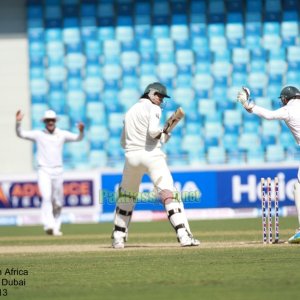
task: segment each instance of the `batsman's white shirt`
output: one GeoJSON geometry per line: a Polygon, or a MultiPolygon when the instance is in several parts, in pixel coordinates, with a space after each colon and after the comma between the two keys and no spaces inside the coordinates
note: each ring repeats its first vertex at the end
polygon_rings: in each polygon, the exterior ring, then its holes
{"type": "Polygon", "coordinates": [[[63,146],[65,142],[80,141],[83,137],[83,133],[75,134],[68,131],[61,130],[57,128],[55,130],[52,134],[45,130],[38,130],[26,131],[22,130],[20,121],[16,123],[16,132],[18,137],[36,142],[37,146],[37,161],[39,167],[54,168],[62,167],[63,165],[62,152],[63,154],[63,146]]]}
{"type": "Polygon", "coordinates": [[[290,129],[298,145],[300,145],[300,99],[292,99],[284,106],[276,110],[272,111],[261,107],[256,105],[253,107],[252,112],[257,115],[268,120],[284,120],[287,125],[290,129]]]}
{"type": "Polygon", "coordinates": [[[162,130],[159,125],[161,116],[161,108],[157,105],[153,104],[149,99],[142,98],[135,104],[129,109],[125,116],[124,124],[121,141],[122,146],[126,152],[136,150],[152,150],[156,148],[160,148],[161,146],[160,140],[155,138],[162,132],[162,130]]]}

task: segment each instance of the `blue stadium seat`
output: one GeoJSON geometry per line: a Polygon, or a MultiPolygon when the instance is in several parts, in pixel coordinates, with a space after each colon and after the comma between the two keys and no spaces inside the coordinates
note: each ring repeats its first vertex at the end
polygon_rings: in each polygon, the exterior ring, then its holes
{"type": "Polygon", "coordinates": [[[242,114],[240,110],[230,110],[228,109],[224,111],[223,121],[226,128],[227,127],[235,127],[240,128],[242,125],[242,114]]]}
{"type": "Polygon", "coordinates": [[[171,63],[160,63],[157,67],[157,75],[161,80],[168,79],[172,79],[176,76],[177,72],[177,68],[175,64],[171,63]]]}
{"type": "Polygon", "coordinates": [[[240,134],[238,144],[239,149],[245,150],[249,151],[250,149],[257,148],[260,144],[260,139],[258,134],[256,133],[249,133],[245,132],[240,134]]]}
{"type": "Polygon", "coordinates": [[[289,70],[294,69],[292,70],[299,71],[300,63],[300,46],[289,46],[287,49],[287,59],[289,66],[289,70]]]}
{"type": "Polygon", "coordinates": [[[116,135],[120,135],[121,132],[123,127],[124,114],[123,113],[113,112],[115,113],[110,113],[108,116],[108,127],[110,131],[111,134],[116,135]]]}
{"type": "Polygon", "coordinates": [[[103,82],[101,78],[93,76],[94,77],[87,77],[85,78],[83,88],[84,86],[84,91],[88,93],[95,94],[102,92],[103,88],[103,82]]]}
{"type": "Polygon", "coordinates": [[[216,114],[216,102],[212,99],[200,99],[198,103],[198,110],[199,114],[205,116],[209,114],[216,114]]]}
{"type": "Polygon", "coordinates": [[[105,64],[102,69],[103,77],[106,81],[113,80],[118,80],[120,79],[122,74],[122,70],[120,66],[121,65],[115,64],[105,64]]]}
{"type": "Polygon", "coordinates": [[[66,101],[65,98],[65,94],[62,92],[56,91],[48,94],[48,102],[50,109],[54,110],[57,114],[63,114],[65,111],[65,105],[66,101]]]}
{"type": "Polygon", "coordinates": [[[196,109],[196,106],[197,104],[195,100],[195,94],[193,89],[191,88],[175,88],[173,92],[174,101],[179,105],[183,107],[183,109],[189,110],[192,109],[196,109]]]}
{"type": "Polygon", "coordinates": [[[121,50],[121,46],[119,41],[115,40],[105,40],[104,42],[103,51],[105,58],[105,62],[108,63],[114,63],[119,62],[120,58],[121,50]]]}
{"type": "Polygon", "coordinates": [[[234,150],[238,148],[238,135],[233,133],[225,133],[222,139],[222,144],[226,151],[234,150]]]}
{"type": "Polygon", "coordinates": [[[250,88],[255,89],[259,89],[263,90],[266,86],[268,81],[267,75],[265,73],[257,72],[249,72],[248,75],[248,83],[250,88]]]}
{"type": "Polygon", "coordinates": [[[204,132],[205,138],[220,138],[223,134],[223,132],[224,130],[222,125],[221,122],[211,121],[206,121],[204,125],[204,132]]]}
{"type": "Polygon", "coordinates": [[[115,37],[115,28],[112,23],[111,26],[105,25],[107,26],[102,26],[98,27],[98,39],[101,41],[113,40],[115,37]]]}
{"type": "Polygon", "coordinates": [[[285,153],[284,149],[282,145],[278,144],[279,145],[268,145],[266,149],[266,161],[269,162],[281,162],[285,160],[285,153]]]}
{"type": "Polygon", "coordinates": [[[69,143],[67,147],[68,147],[68,151],[70,156],[71,163],[75,168],[77,164],[83,163],[87,163],[88,161],[89,148],[89,144],[87,140],[84,140],[79,143],[69,143]]]}
{"type": "Polygon", "coordinates": [[[207,162],[210,164],[222,164],[226,163],[226,152],[224,148],[225,147],[219,146],[211,146],[213,147],[209,147],[207,153],[207,162]]]}
{"type": "Polygon", "coordinates": [[[299,28],[298,24],[299,20],[299,16],[297,11],[286,11],[288,12],[283,12],[283,20],[281,24],[281,33],[283,46],[288,47],[286,46],[296,45],[297,41],[298,36],[299,38],[299,28]]]}
{"type": "Polygon", "coordinates": [[[289,85],[296,86],[299,84],[300,80],[300,71],[287,71],[286,74],[286,80],[285,85],[289,85]]]}
{"type": "Polygon", "coordinates": [[[185,134],[183,138],[182,137],[181,146],[182,150],[188,153],[197,152],[202,151],[200,150],[205,148],[204,147],[203,139],[199,132],[198,133],[192,134],[185,134]]]}
{"type": "Polygon", "coordinates": [[[278,22],[267,22],[263,23],[263,45],[264,49],[270,50],[275,48],[275,49],[280,47],[281,46],[280,27],[280,23],[278,22]]]}
{"type": "Polygon", "coordinates": [[[88,119],[91,125],[100,125],[105,126],[106,124],[106,117],[105,108],[103,103],[98,101],[93,101],[95,102],[88,102],[86,105],[86,116],[88,119]]]}
{"type": "Polygon", "coordinates": [[[261,146],[259,146],[255,148],[250,148],[247,152],[247,156],[246,160],[248,164],[255,165],[260,165],[260,164],[265,162],[265,153],[261,146]]]}
{"type": "Polygon", "coordinates": [[[232,51],[232,60],[233,64],[248,64],[250,61],[250,51],[248,49],[244,48],[234,48],[232,51]]]}
{"type": "Polygon", "coordinates": [[[107,162],[108,158],[107,157],[107,153],[103,150],[90,150],[89,155],[89,165],[91,169],[96,168],[105,167],[107,166],[107,162]]]}
{"type": "Polygon", "coordinates": [[[194,64],[194,55],[192,50],[179,50],[177,51],[176,52],[176,62],[179,67],[182,66],[193,66],[194,64]]]}
{"type": "Polygon", "coordinates": [[[49,86],[45,78],[40,78],[38,79],[33,79],[30,81],[30,85],[31,95],[36,96],[46,95],[48,91],[49,87],[49,86]]]}
{"type": "Polygon", "coordinates": [[[48,57],[54,58],[63,57],[64,55],[64,46],[62,42],[54,41],[56,42],[50,42],[46,44],[46,48],[48,57]]]}
{"type": "Polygon", "coordinates": [[[138,52],[136,51],[123,51],[121,55],[121,63],[123,67],[123,69],[130,68],[134,68],[138,67],[140,61],[140,57],[138,52]]]}
{"type": "Polygon", "coordinates": [[[141,94],[138,89],[132,88],[125,88],[121,90],[119,94],[119,103],[123,106],[124,110],[125,111],[126,111],[137,102],[141,95],[141,94]]]}
{"type": "Polygon", "coordinates": [[[93,150],[98,149],[98,150],[103,148],[105,141],[106,143],[109,137],[109,133],[107,127],[102,125],[90,125],[87,131],[87,134],[88,140],[90,144],[90,148],[93,150]]]}
{"type": "Polygon", "coordinates": [[[241,47],[243,42],[244,34],[243,17],[241,12],[236,12],[232,13],[229,13],[227,16],[226,35],[228,42],[228,44],[230,48],[241,47]]]}
{"type": "Polygon", "coordinates": [[[68,130],[69,132],[70,128],[70,119],[68,115],[64,114],[57,114],[58,119],[57,123],[57,127],[63,130],[68,130]]]}
{"type": "Polygon", "coordinates": [[[278,140],[285,150],[288,150],[290,148],[295,147],[296,143],[294,138],[292,134],[289,132],[281,132],[279,136],[278,135],[278,140]]]}
{"type": "Polygon", "coordinates": [[[201,131],[202,127],[201,120],[199,116],[199,121],[195,122],[196,121],[190,121],[192,122],[186,121],[185,124],[185,134],[188,135],[195,135],[193,134],[199,135],[201,131]]]}
{"type": "Polygon", "coordinates": [[[272,12],[281,12],[282,8],[281,5],[281,1],[279,0],[266,0],[265,5],[265,10],[266,14],[272,12]]]}
{"type": "Polygon", "coordinates": [[[178,41],[187,40],[189,39],[189,29],[187,24],[172,24],[170,28],[170,36],[174,41],[178,41]]]}
{"type": "Polygon", "coordinates": [[[70,69],[81,69],[84,67],[85,63],[85,58],[83,54],[81,53],[70,53],[65,56],[66,64],[67,68],[70,69]]]}
{"type": "Polygon", "coordinates": [[[36,126],[40,126],[43,125],[41,121],[43,116],[45,112],[45,111],[49,109],[49,107],[47,104],[43,103],[38,103],[36,104],[32,104],[31,107],[31,117],[33,122],[32,127],[35,128],[36,126]]]}
{"type": "Polygon", "coordinates": [[[57,19],[62,18],[62,9],[60,5],[45,5],[44,15],[45,19],[57,19]]]}
{"type": "Polygon", "coordinates": [[[123,26],[116,26],[115,32],[117,40],[123,42],[129,42],[133,40],[134,38],[134,31],[132,25],[130,24],[131,25],[123,26]]]}
{"type": "Polygon", "coordinates": [[[81,21],[81,36],[83,41],[90,41],[97,40],[98,35],[97,20],[95,17],[90,17],[86,18],[82,18],[81,21]]]}

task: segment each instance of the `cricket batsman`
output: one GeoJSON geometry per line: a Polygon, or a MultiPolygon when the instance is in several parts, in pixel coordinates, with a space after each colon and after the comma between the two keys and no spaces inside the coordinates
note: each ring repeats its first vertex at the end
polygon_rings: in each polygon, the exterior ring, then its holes
{"type": "Polygon", "coordinates": [[[84,123],[78,123],[79,134],[74,134],[68,131],[61,130],[56,127],[57,116],[55,112],[51,110],[46,111],[42,120],[46,127],[42,130],[38,130],[26,131],[22,129],[21,122],[24,116],[20,110],[16,112],[16,133],[18,137],[35,142],[37,146],[38,180],[39,190],[42,196],[41,211],[43,225],[45,233],[51,235],[58,236],[62,236],[61,227],[61,212],[63,204],[63,161],[62,156],[64,143],[69,142],[82,141],[84,134],[84,123]]]}
{"type": "MultiPolygon", "coordinates": [[[[269,120],[284,120],[286,124],[289,128],[294,137],[297,144],[300,145],[300,91],[296,87],[292,86],[287,86],[282,89],[279,97],[282,103],[282,107],[276,110],[272,111],[266,109],[256,105],[254,102],[250,100],[250,91],[248,88],[244,87],[238,92],[237,99],[244,107],[249,113],[253,113],[262,118],[269,120]]],[[[299,228],[296,230],[296,234],[289,239],[289,243],[300,243],[300,167],[298,170],[298,180],[294,186],[294,197],[298,215],[299,228]]]]}
{"type": "Polygon", "coordinates": [[[197,246],[201,243],[193,237],[184,210],[183,204],[176,191],[174,186],[173,179],[166,163],[166,157],[161,148],[161,144],[167,142],[171,136],[159,126],[162,111],[161,106],[165,97],[170,98],[167,94],[166,87],[157,81],[148,85],[138,102],[129,109],[125,116],[121,140],[122,147],[125,151],[125,162],[122,179],[119,189],[114,219],[114,228],[112,234],[112,246],[115,248],[123,248],[128,236],[128,229],[136,200],[138,195],[140,183],[143,175],[147,173],[151,179],[160,200],[164,206],[171,224],[176,232],[178,240],[181,246],[197,246]]]}

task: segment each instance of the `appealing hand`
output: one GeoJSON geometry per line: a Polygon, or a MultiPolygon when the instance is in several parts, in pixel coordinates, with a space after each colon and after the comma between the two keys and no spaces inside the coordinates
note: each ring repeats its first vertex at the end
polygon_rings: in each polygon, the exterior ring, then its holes
{"type": "Polygon", "coordinates": [[[77,124],[77,128],[78,128],[80,132],[83,132],[85,127],[84,123],[81,122],[77,124]]]}
{"type": "Polygon", "coordinates": [[[16,114],[16,120],[17,122],[21,122],[24,116],[24,114],[20,111],[22,110],[18,110],[16,114]]]}

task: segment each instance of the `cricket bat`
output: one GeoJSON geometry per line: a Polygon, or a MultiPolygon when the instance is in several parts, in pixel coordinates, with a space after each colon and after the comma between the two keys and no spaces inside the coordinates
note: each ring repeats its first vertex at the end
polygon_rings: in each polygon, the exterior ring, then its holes
{"type": "Polygon", "coordinates": [[[163,132],[168,133],[170,133],[178,123],[184,116],[185,114],[182,108],[180,106],[168,119],[165,124],[163,130],[163,132]]]}

